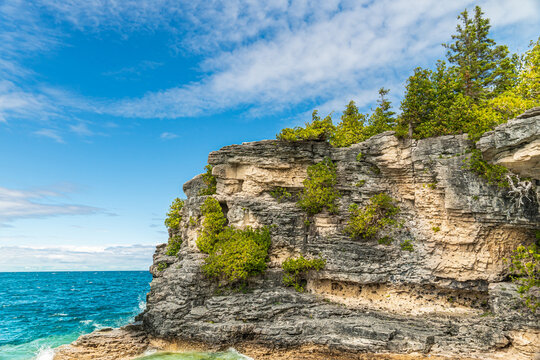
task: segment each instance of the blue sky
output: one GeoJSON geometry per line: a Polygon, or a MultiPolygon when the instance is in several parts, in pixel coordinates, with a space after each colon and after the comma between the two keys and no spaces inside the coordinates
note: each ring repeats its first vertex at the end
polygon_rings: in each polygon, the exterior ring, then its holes
{"type": "Polygon", "coordinates": [[[391,100],[398,106],[405,80],[416,66],[428,67],[444,55],[443,42],[448,42],[455,28],[458,13],[479,3],[492,22],[492,37],[515,52],[525,52],[529,42],[540,35],[540,2],[536,0],[452,1],[423,0],[335,1],[186,1],[40,0],[32,1],[0,0],[0,195],[0,271],[147,269],[155,245],[167,241],[163,218],[172,199],[182,195],[182,184],[203,170],[209,152],[229,144],[272,138],[281,128],[304,123],[314,108],[325,114],[334,111],[335,119],[351,98],[366,113],[374,106],[379,87],[391,88],[391,100]]]}

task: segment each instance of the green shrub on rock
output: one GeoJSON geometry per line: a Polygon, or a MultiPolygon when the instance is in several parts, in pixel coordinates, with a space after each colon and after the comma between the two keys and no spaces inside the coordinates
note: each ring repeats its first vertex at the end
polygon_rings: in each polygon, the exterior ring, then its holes
{"type": "Polygon", "coordinates": [[[469,158],[464,160],[465,168],[473,172],[485,180],[491,185],[495,185],[501,188],[505,188],[509,187],[509,183],[507,177],[506,177],[509,173],[508,169],[503,166],[491,164],[485,161],[480,150],[473,149],[469,158]]]}
{"type": "Polygon", "coordinates": [[[337,177],[336,166],[329,158],[325,158],[322,162],[309,166],[307,170],[307,177],[303,182],[304,187],[303,191],[300,195],[300,199],[297,205],[310,215],[313,215],[321,212],[326,207],[330,213],[337,213],[338,209],[335,201],[341,196],[339,192],[335,187],[337,183],[337,177]]]}
{"type": "Polygon", "coordinates": [[[169,240],[167,247],[166,255],[172,256],[176,256],[178,253],[181,247],[182,243],[182,239],[180,235],[173,235],[169,240]]]}
{"type": "Polygon", "coordinates": [[[327,141],[332,135],[335,128],[332,122],[331,116],[328,116],[322,120],[318,115],[318,111],[316,109],[312,114],[312,123],[305,123],[305,128],[300,127],[290,128],[285,128],[276,136],[278,140],[293,142],[296,141],[308,140],[317,141],[327,141]]]}
{"type": "Polygon", "coordinates": [[[222,232],[217,235],[217,240],[213,248],[206,259],[202,269],[206,276],[223,282],[232,283],[246,280],[250,277],[264,272],[268,255],[268,251],[271,242],[270,237],[269,228],[265,227],[258,229],[253,229],[249,227],[242,229],[236,229],[232,227],[226,227],[222,232]]]}
{"type": "Polygon", "coordinates": [[[298,292],[302,292],[305,290],[302,283],[307,272],[311,270],[315,270],[318,271],[323,269],[326,264],[326,260],[319,258],[307,260],[302,255],[297,258],[289,258],[282,264],[282,268],[285,272],[283,282],[287,286],[293,286],[298,292]]]}
{"type": "Polygon", "coordinates": [[[250,277],[264,272],[271,242],[270,235],[270,230],[267,226],[256,230],[249,227],[242,229],[237,229],[231,226],[227,226],[227,220],[218,201],[212,197],[208,197],[202,206],[201,211],[203,216],[202,227],[196,243],[200,251],[209,255],[205,260],[202,270],[206,276],[224,283],[235,283],[245,281],[250,277]]]}
{"type": "Polygon", "coordinates": [[[207,165],[205,166],[206,172],[202,175],[205,186],[207,187],[200,190],[199,195],[212,195],[216,193],[217,187],[217,182],[216,178],[212,175],[212,171],[213,167],[211,165],[207,165]]]}
{"type": "Polygon", "coordinates": [[[227,224],[227,220],[218,201],[212,197],[207,197],[201,208],[201,211],[204,218],[202,222],[202,228],[197,239],[196,244],[200,251],[209,254],[213,249],[215,244],[218,240],[218,234],[224,230],[227,224]]]}
{"type": "Polygon", "coordinates": [[[180,223],[182,219],[181,211],[184,205],[184,201],[178,198],[176,198],[171,205],[168,213],[164,223],[170,229],[178,229],[180,223]]]}
{"type": "Polygon", "coordinates": [[[161,262],[157,265],[157,269],[159,272],[163,271],[169,267],[169,264],[165,262],[161,262]]]}
{"type": "Polygon", "coordinates": [[[518,285],[518,292],[525,301],[525,305],[535,313],[540,306],[540,248],[537,244],[533,244],[527,247],[520,244],[511,257],[510,271],[514,274],[510,277],[514,283],[518,285]]]}
{"type": "Polygon", "coordinates": [[[270,195],[279,203],[280,203],[293,197],[292,196],[292,195],[286,188],[282,187],[276,187],[272,192],[271,190],[270,195]]]}
{"type": "Polygon", "coordinates": [[[399,207],[395,206],[391,197],[384,193],[380,193],[371,197],[368,204],[364,208],[360,208],[357,204],[352,204],[349,209],[350,218],[348,224],[344,231],[354,239],[364,239],[371,238],[377,234],[379,230],[389,225],[397,225],[395,218],[399,211],[399,207]]]}

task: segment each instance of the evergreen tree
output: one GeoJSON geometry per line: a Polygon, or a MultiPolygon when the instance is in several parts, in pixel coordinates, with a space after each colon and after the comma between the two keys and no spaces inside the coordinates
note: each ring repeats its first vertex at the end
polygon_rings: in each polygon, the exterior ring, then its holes
{"type": "Polygon", "coordinates": [[[366,131],[366,136],[372,136],[395,128],[396,122],[395,117],[394,119],[395,112],[391,111],[391,103],[386,97],[390,90],[383,87],[379,89],[379,94],[378,105],[374,111],[369,118],[369,125],[366,131]]]}
{"type": "Polygon", "coordinates": [[[516,75],[515,60],[508,58],[509,49],[505,46],[497,46],[494,40],[489,38],[490,20],[483,17],[483,13],[480,7],[476,5],[474,17],[470,18],[466,9],[457,18],[462,21],[456,27],[457,34],[452,35],[453,43],[442,45],[448,49],[447,56],[449,63],[458,67],[463,94],[476,101],[499,93],[511,86],[516,75]]]}
{"type": "Polygon", "coordinates": [[[342,115],[340,123],[336,126],[335,131],[330,141],[331,144],[335,147],[346,147],[359,142],[363,141],[367,138],[365,132],[366,115],[360,113],[354,101],[350,101],[342,115]]]}

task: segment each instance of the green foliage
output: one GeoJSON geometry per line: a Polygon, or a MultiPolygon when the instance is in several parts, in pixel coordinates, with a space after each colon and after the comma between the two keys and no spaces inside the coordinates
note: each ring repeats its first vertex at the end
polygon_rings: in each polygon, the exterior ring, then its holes
{"type": "Polygon", "coordinates": [[[510,271],[514,274],[510,277],[514,283],[518,285],[518,292],[525,301],[525,305],[535,313],[540,306],[540,254],[538,244],[533,244],[527,247],[520,245],[513,253],[511,260],[510,271]]]}
{"type": "Polygon", "coordinates": [[[391,103],[386,97],[389,90],[382,88],[378,91],[380,96],[378,104],[371,117],[360,113],[354,101],[350,101],[343,113],[340,121],[337,126],[334,126],[330,114],[323,120],[318,116],[317,109],[313,113],[311,123],[306,123],[304,128],[300,127],[290,128],[283,129],[277,136],[277,139],[284,141],[301,141],[306,140],[329,141],[332,146],[337,147],[347,147],[353,144],[364,141],[370,137],[383,131],[392,130],[395,126],[394,112],[391,111],[391,103]]]}
{"type": "Polygon", "coordinates": [[[508,57],[508,50],[506,46],[497,46],[494,40],[489,38],[490,20],[484,17],[480,7],[476,5],[474,17],[470,18],[466,9],[457,18],[461,21],[456,28],[457,34],[452,35],[453,43],[443,45],[448,49],[447,56],[450,63],[455,65],[458,71],[460,87],[464,95],[475,101],[501,92],[512,86],[513,80],[516,76],[515,64],[508,57]]]}
{"type": "Polygon", "coordinates": [[[509,183],[507,177],[508,173],[508,169],[500,165],[494,165],[487,162],[483,159],[482,154],[478,149],[472,150],[469,158],[464,160],[465,167],[476,174],[480,177],[487,181],[491,185],[495,185],[501,188],[505,188],[509,187],[509,183]]]}
{"type": "Polygon", "coordinates": [[[271,190],[270,195],[280,203],[289,199],[292,198],[292,194],[285,188],[283,187],[277,187],[272,191],[271,190]]]}
{"type": "Polygon", "coordinates": [[[540,105],[540,39],[535,43],[531,42],[531,48],[521,58],[517,55],[509,56],[507,46],[497,46],[493,40],[489,38],[489,20],[482,17],[482,11],[478,6],[472,19],[465,10],[458,18],[461,22],[457,27],[457,33],[451,37],[455,42],[444,45],[448,50],[447,56],[450,66],[443,61],[438,62],[435,70],[417,68],[407,82],[405,95],[401,105],[402,112],[398,120],[397,133],[401,136],[409,136],[417,139],[443,135],[468,133],[471,140],[476,141],[483,133],[516,116],[529,108],[540,105]]]}
{"type": "Polygon", "coordinates": [[[440,227],[438,226],[433,226],[432,228],[433,232],[437,233],[438,232],[440,231],[440,227]]]}
{"type": "Polygon", "coordinates": [[[359,152],[356,157],[356,161],[360,162],[363,157],[363,154],[360,152],[359,152]]]}
{"type": "Polygon", "coordinates": [[[160,262],[157,266],[157,270],[160,272],[164,270],[169,267],[169,264],[164,262],[160,262]]]}
{"type": "Polygon", "coordinates": [[[297,258],[289,258],[281,265],[285,273],[284,275],[283,282],[286,286],[293,286],[298,292],[302,292],[305,290],[303,284],[304,279],[308,271],[313,270],[319,271],[323,269],[326,264],[326,260],[319,258],[307,260],[302,255],[297,258]]]}
{"type": "Polygon", "coordinates": [[[342,115],[341,120],[335,128],[335,129],[330,140],[330,144],[335,147],[347,147],[353,144],[366,140],[368,137],[365,131],[366,119],[366,115],[360,113],[354,102],[355,101],[350,101],[342,115]]]}
{"type": "Polygon", "coordinates": [[[218,235],[226,228],[227,220],[218,201],[212,197],[207,197],[201,208],[202,215],[204,216],[202,223],[202,229],[199,233],[196,243],[200,251],[209,254],[214,248],[214,246],[218,240],[218,235]]]}
{"type": "Polygon", "coordinates": [[[268,255],[268,250],[271,242],[270,237],[270,230],[267,226],[256,230],[249,227],[242,229],[237,229],[231,226],[227,226],[227,220],[218,201],[212,197],[208,197],[202,206],[201,211],[203,216],[202,227],[196,243],[200,251],[209,254],[202,268],[206,276],[225,283],[235,283],[245,281],[250,277],[263,272],[266,268],[266,262],[268,255]]]}
{"type": "Polygon", "coordinates": [[[204,195],[212,195],[216,193],[217,187],[217,182],[216,178],[212,175],[212,171],[213,167],[211,165],[207,165],[205,166],[206,172],[202,175],[205,186],[207,187],[200,190],[199,195],[203,196],[204,195]]]}
{"type": "Polygon", "coordinates": [[[407,239],[400,243],[400,246],[403,251],[407,251],[412,252],[414,249],[412,242],[410,239],[407,239]]]}
{"type": "MultiPolygon", "coordinates": [[[[394,115],[395,113],[391,111],[391,103],[386,96],[390,90],[383,88],[379,88],[379,94],[378,105],[369,117],[360,113],[353,100],[348,104],[341,118],[341,122],[336,126],[335,131],[330,141],[331,145],[335,147],[347,147],[353,144],[361,142],[366,140],[372,136],[395,128],[396,122],[394,115]]],[[[357,155],[357,161],[361,160],[357,155]]]]}
{"type": "Polygon", "coordinates": [[[181,247],[182,243],[182,239],[180,235],[173,235],[169,240],[167,247],[166,255],[172,256],[176,256],[178,253],[181,247]]]}
{"type": "Polygon", "coordinates": [[[361,180],[354,185],[357,187],[361,187],[365,185],[366,180],[361,180]]]}
{"type": "Polygon", "coordinates": [[[378,239],[378,243],[384,245],[391,245],[394,240],[394,239],[388,236],[381,237],[383,238],[378,239]]]}
{"type": "Polygon", "coordinates": [[[371,197],[368,204],[364,208],[360,208],[357,204],[352,204],[349,209],[350,218],[346,227],[344,231],[354,239],[364,239],[371,238],[377,234],[384,227],[398,224],[395,218],[399,211],[399,208],[393,204],[394,200],[384,192],[371,197]]]}
{"type": "Polygon", "coordinates": [[[178,198],[176,198],[171,204],[164,223],[170,229],[178,229],[180,223],[182,219],[181,211],[184,205],[184,201],[178,198]]]}
{"type": "Polygon", "coordinates": [[[381,133],[385,131],[394,130],[396,125],[395,112],[391,111],[391,103],[386,96],[390,90],[383,88],[379,88],[379,94],[378,105],[369,118],[369,124],[366,129],[366,135],[368,138],[374,135],[381,133]]]}
{"type": "Polygon", "coordinates": [[[312,114],[312,123],[305,123],[305,128],[300,127],[290,128],[285,128],[276,136],[278,140],[294,142],[295,141],[309,140],[320,141],[325,141],[330,138],[334,131],[334,126],[330,115],[322,120],[318,115],[318,111],[316,109],[312,114]]]}
{"type": "Polygon", "coordinates": [[[229,226],[217,235],[217,240],[206,259],[202,269],[206,276],[222,282],[233,283],[241,281],[245,281],[250,277],[264,272],[268,255],[268,250],[271,244],[269,228],[265,227],[258,229],[253,229],[249,226],[244,229],[237,229],[229,226]]]}
{"type": "Polygon", "coordinates": [[[303,182],[304,188],[301,194],[297,205],[310,215],[313,215],[321,212],[326,207],[330,213],[336,213],[338,209],[335,201],[341,196],[338,190],[334,189],[337,183],[337,177],[336,166],[329,158],[325,158],[324,160],[307,168],[307,177],[303,182]]]}

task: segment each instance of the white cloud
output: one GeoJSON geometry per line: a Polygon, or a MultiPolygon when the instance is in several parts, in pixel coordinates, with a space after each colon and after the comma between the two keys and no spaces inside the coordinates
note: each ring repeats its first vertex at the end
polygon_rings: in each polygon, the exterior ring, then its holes
{"type": "Polygon", "coordinates": [[[29,218],[39,218],[66,215],[86,215],[90,214],[103,213],[102,209],[84,205],[71,204],[58,201],[65,199],[65,194],[54,190],[41,189],[39,190],[19,190],[0,187],[0,224],[10,222],[18,219],[29,218]]]}
{"type": "Polygon", "coordinates": [[[75,125],[70,125],[69,127],[70,131],[71,131],[80,136],[90,136],[94,135],[94,132],[89,129],[87,125],[87,124],[81,122],[75,125]]]}
{"type": "Polygon", "coordinates": [[[50,129],[42,129],[37,131],[36,131],[32,134],[39,136],[49,138],[59,143],[64,143],[64,141],[60,134],[56,130],[50,129]]]}
{"type": "Polygon", "coordinates": [[[0,271],[62,271],[75,270],[79,271],[90,270],[146,270],[152,264],[152,255],[155,249],[155,245],[130,245],[128,246],[92,247],[82,246],[54,246],[44,247],[10,246],[0,247],[1,256],[0,261],[0,271]]]}
{"type": "MultiPolygon", "coordinates": [[[[262,114],[279,112],[301,104],[346,104],[350,98],[369,105],[377,98],[376,90],[360,99],[353,98],[382,86],[391,88],[395,97],[403,92],[401,84],[414,67],[430,65],[444,54],[441,43],[448,41],[455,28],[457,13],[479,2],[503,38],[507,38],[505,29],[526,28],[529,34],[537,34],[540,30],[540,4],[534,0],[522,0],[519,6],[503,0],[441,2],[436,0],[388,0],[372,1],[332,0],[308,2],[302,0],[261,2],[245,0],[214,0],[203,2],[180,2],[171,0],[83,1],[38,0],[31,5],[23,1],[14,1],[0,6],[0,15],[12,25],[1,28],[0,47],[5,55],[0,60],[0,72],[10,73],[7,79],[32,73],[19,64],[18,59],[62,45],[62,36],[57,30],[44,27],[39,15],[43,13],[56,19],[59,29],[66,25],[90,34],[102,31],[116,31],[124,38],[136,31],[166,31],[175,50],[188,53],[198,52],[203,60],[199,65],[200,81],[151,92],[139,97],[119,100],[90,99],[46,87],[27,89],[17,86],[0,88],[0,122],[15,118],[63,118],[64,113],[81,111],[135,118],[176,118],[215,113],[238,108],[248,108],[248,114],[262,114]]],[[[104,73],[115,77],[130,76],[162,65],[162,58],[104,73]]],[[[525,43],[527,34],[515,33],[525,43]]]]}
{"type": "Polygon", "coordinates": [[[160,136],[161,139],[168,140],[173,139],[178,137],[178,135],[173,133],[167,132],[163,132],[160,136]]]}
{"type": "MultiPolygon", "coordinates": [[[[456,24],[456,15],[471,2],[465,0],[443,3],[432,0],[416,1],[412,6],[409,0],[345,4],[340,12],[330,10],[320,13],[300,10],[298,19],[290,16],[276,17],[272,9],[261,9],[257,12],[238,15],[238,7],[225,5],[224,19],[234,20],[228,24],[240,25],[239,31],[234,33],[240,45],[207,58],[200,67],[211,74],[199,82],[147,94],[140,98],[128,99],[112,104],[104,110],[116,115],[130,117],[160,117],[171,118],[218,112],[242,106],[251,106],[272,112],[306,102],[331,103],[340,102],[344,105],[354,94],[370,89],[402,83],[409,72],[417,65],[432,62],[433,56],[441,57],[444,52],[440,44],[449,40],[456,24]],[[272,29],[271,36],[242,43],[265,29],[272,29]],[[261,24],[252,33],[243,27],[250,20],[261,24]]],[[[506,8],[512,21],[502,25],[540,19],[538,12],[526,12],[506,8]]],[[[217,35],[217,39],[233,37],[233,25],[226,26],[219,21],[210,23],[213,28],[224,30],[225,34],[217,35]]],[[[279,7],[278,15],[299,5],[294,2],[288,5],[279,7]]],[[[375,90],[366,102],[373,102],[378,95],[375,90]]],[[[529,0],[526,7],[532,8],[539,7],[529,0]]],[[[208,13],[202,12],[201,18],[205,20],[208,13]]],[[[208,34],[215,35],[217,31],[209,30],[208,34]]],[[[197,34],[194,39],[201,40],[197,34]]]]}

